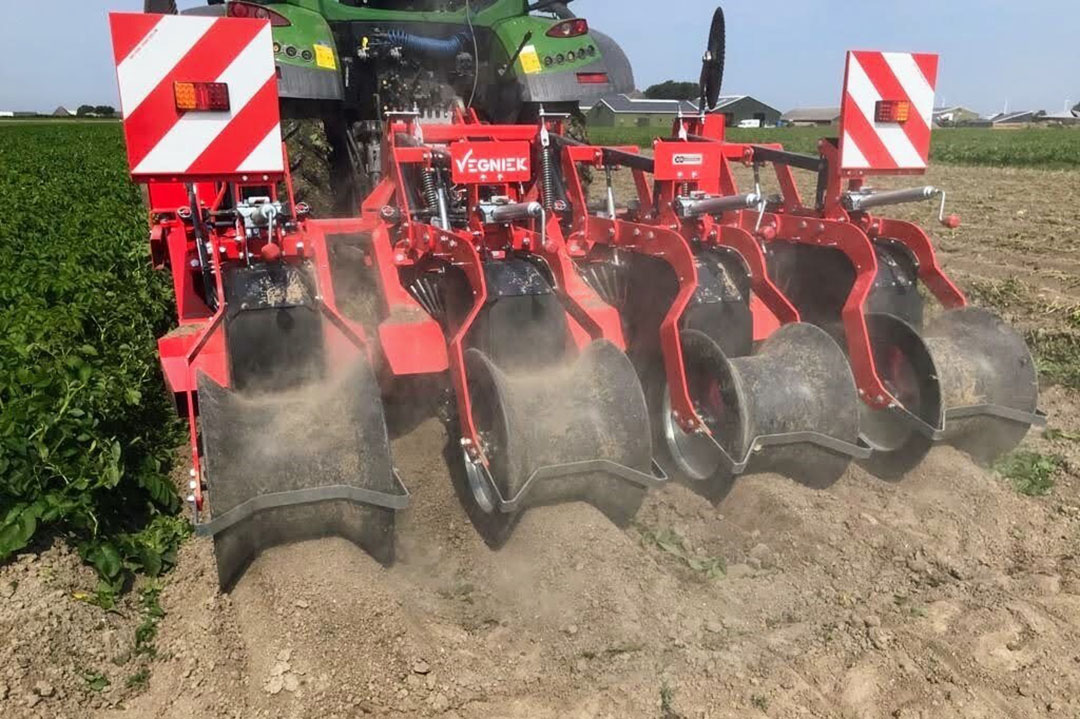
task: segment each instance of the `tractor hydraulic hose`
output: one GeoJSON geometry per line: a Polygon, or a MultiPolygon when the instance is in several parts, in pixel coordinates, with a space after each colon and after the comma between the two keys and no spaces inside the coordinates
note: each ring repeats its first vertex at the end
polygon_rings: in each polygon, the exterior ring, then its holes
{"type": "Polygon", "coordinates": [[[462,32],[444,39],[426,37],[394,29],[386,32],[385,36],[393,44],[400,47],[404,54],[421,56],[433,60],[451,60],[464,51],[471,40],[470,36],[466,33],[462,32]]]}

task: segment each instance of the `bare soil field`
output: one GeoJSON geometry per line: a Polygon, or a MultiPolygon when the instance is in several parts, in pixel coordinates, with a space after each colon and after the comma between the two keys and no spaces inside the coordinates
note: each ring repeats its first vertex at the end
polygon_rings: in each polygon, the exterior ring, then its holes
{"type": "MultiPolygon", "coordinates": [[[[1041,405],[1050,413],[1050,431],[1032,431],[1024,447],[1062,458],[1047,496],[1026,496],[1001,476],[949,448],[938,448],[904,480],[887,484],[854,467],[832,488],[818,492],[776,475],[748,475],[716,506],[686,486],[672,485],[648,497],[634,527],[620,531],[589,505],[531,510],[504,549],[493,552],[478,538],[455,497],[442,453],[447,437],[434,419],[394,441],[394,459],[413,494],[413,505],[398,522],[399,562],[385,569],[348,543],[329,539],[264,552],[229,595],[218,593],[211,547],[205,539],[188,540],[176,569],[161,582],[161,618],[138,590],[108,614],[83,600],[95,578],[62,543],[0,567],[0,711],[3,717],[421,717],[472,718],[777,717],[1080,717],[1080,393],[1063,385],[1047,385],[1041,405]]],[[[944,265],[977,302],[998,307],[1038,340],[1066,353],[1040,355],[1051,377],[1067,380],[1080,319],[1080,172],[939,167],[927,179],[949,190],[950,208],[965,219],[959,230],[932,229],[944,265]]],[[[915,204],[895,213],[931,227],[935,209],[915,204]]]]}

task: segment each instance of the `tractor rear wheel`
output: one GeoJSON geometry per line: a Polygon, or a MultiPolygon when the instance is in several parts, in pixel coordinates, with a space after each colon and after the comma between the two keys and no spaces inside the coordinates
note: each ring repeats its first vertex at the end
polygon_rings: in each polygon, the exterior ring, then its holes
{"type": "Polygon", "coordinates": [[[283,120],[283,136],[287,144],[291,173],[297,197],[310,205],[317,216],[331,217],[357,216],[364,199],[377,184],[379,177],[379,154],[382,137],[378,122],[354,122],[328,115],[321,118],[296,118],[283,120]]]}

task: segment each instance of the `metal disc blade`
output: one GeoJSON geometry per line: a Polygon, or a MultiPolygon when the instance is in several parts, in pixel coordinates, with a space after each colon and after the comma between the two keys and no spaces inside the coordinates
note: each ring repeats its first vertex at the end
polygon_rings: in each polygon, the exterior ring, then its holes
{"type": "MultiPolygon", "coordinates": [[[[859,401],[852,372],[842,349],[824,330],[806,323],[793,323],[780,328],[764,341],[754,355],[732,359],[751,404],[749,414],[753,437],[795,435],[804,432],[812,432],[853,446],[859,439],[859,401]]],[[[769,445],[756,454],[747,471],[775,471],[809,487],[824,488],[838,480],[850,463],[851,456],[814,443],[802,441],[769,445]]]]}
{"type": "Polygon", "coordinates": [[[651,467],[651,443],[645,398],[633,367],[621,350],[603,339],[591,343],[576,360],[546,370],[511,373],[502,372],[485,354],[473,348],[465,354],[475,421],[484,443],[492,478],[503,501],[517,500],[509,514],[517,514],[529,507],[575,501],[590,502],[619,524],[629,520],[637,510],[647,488],[607,471],[572,471],[575,466],[600,460],[645,474],[651,467]],[[562,467],[568,471],[544,471],[562,467]]]}
{"type": "Polygon", "coordinates": [[[694,406],[711,431],[715,442],[699,434],[682,432],[670,416],[665,418],[667,445],[677,465],[690,479],[706,480],[709,485],[729,486],[731,478],[717,443],[735,463],[747,460],[756,441],[770,438],[766,447],[754,454],[744,471],[777,471],[809,486],[824,487],[836,481],[850,463],[850,456],[826,448],[821,444],[806,440],[809,432],[854,446],[858,439],[858,400],[852,374],[842,351],[827,333],[811,325],[800,323],[781,327],[752,356],[727,358],[717,344],[700,332],[683,332],[684,361],[694,406]]]}
{"type": "Polygon", "coordinates": [[[394,511],[406,505],[408,495],[394,476],[381,403],[373,374],[364,360],[342,377],[278,393],[242,394],[221,387],[204,374],[199,377],[200,426],[204,453],[203,462],[212,518],[203,531],[214,535],[220,584],[228,587],[259,551],[273,545],[333,535],[351,539],[382,562],[392,562],[394,511]]]}
{"type": "Polygon", "coordinates": [[[925,336],[940,374],[947,419],[945,440],[970,454],[978,461],[988,463],[1018,445],[1032,424],[1022,419],[1010,419],[987,412],[950,420],[949,415],[965,408],[1003,408],[1033,415],[1038,403],[1038,382],[1035,362],[1022,336],[995,314],[983,308],[965,308],[945,312],[927,326],[925,336]]]}

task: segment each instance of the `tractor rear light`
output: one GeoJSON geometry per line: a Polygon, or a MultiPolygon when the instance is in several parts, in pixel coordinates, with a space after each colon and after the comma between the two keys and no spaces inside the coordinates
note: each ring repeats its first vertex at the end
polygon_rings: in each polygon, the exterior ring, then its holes
{"type": "Polygon", "coordinates": [[[579,72],[577,75],[577,80],[579,84],[605,84],[609,82],[609,77],[607,73],[583,73],[579,72]]]}
{"type": "Polygon", "coordinates": [[[559,22],[552,26],[546,33],[547,36],[557,38],[570,38],[585,35],[589,32],[589,28],[587,20],[583,18],[574,18],[559,22]]]}
{"type": "Polygon", "coordinates": [[[269,19],[272,27],[282,27],[291,26],[291,21],[287,18],[279,13],[254,3],[237,0],[233,0],[227,4],[227,16],[236,18],[269,19]]]}
{"type": "Polygon", "coordinates": [[[910,102],[906,101],[889,101],[884,100],[876,102],[875,113],[875,122],[884,123],[904,123],[908,121],[910,113],[910,102]]]}
{"type": "Polygon", "coordinates": [[[230,101],[227,83],[199,82],[174,82],[174,96],[176,109],[182,112],[195,111],[226,112],[230,110],[230,101]]]}

